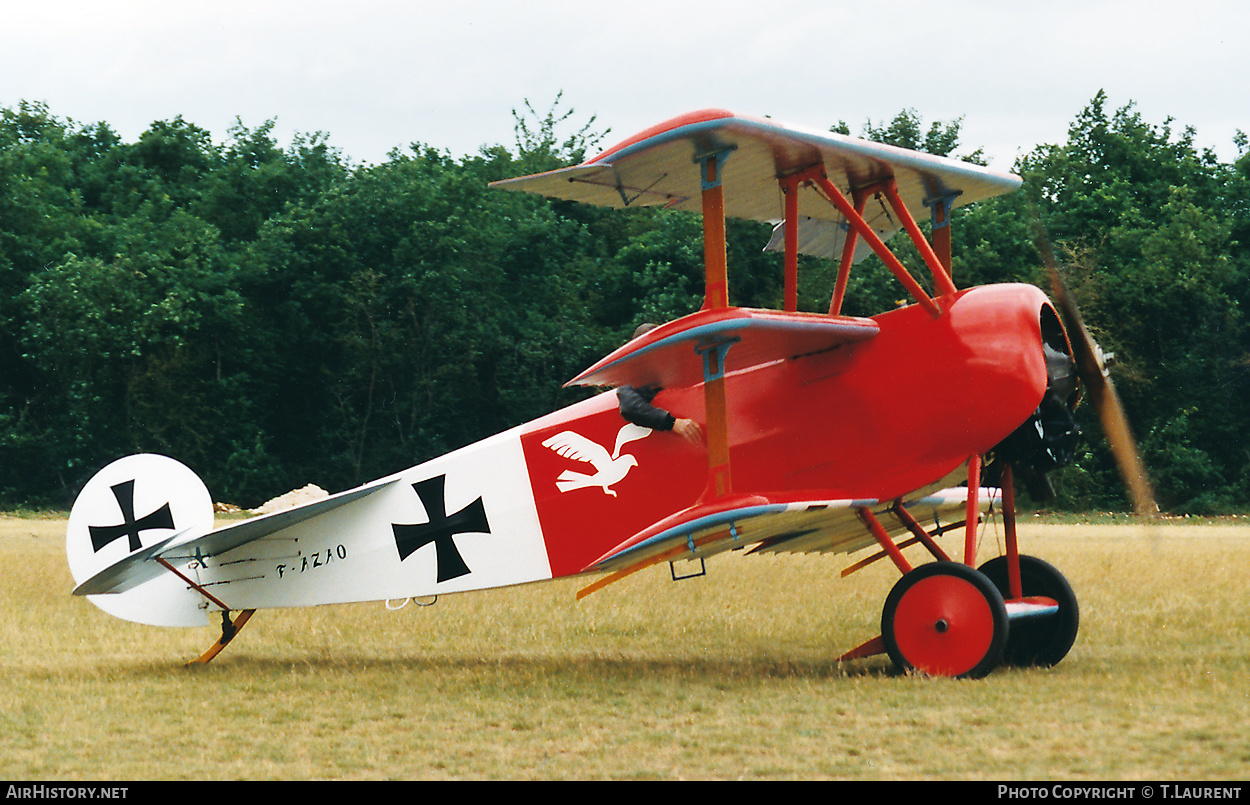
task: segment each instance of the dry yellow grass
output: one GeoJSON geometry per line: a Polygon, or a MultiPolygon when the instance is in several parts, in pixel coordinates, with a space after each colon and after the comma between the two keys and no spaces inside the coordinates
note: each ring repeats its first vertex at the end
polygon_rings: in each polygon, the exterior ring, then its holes
{"type": "Polygon", "coordinates": [[[207,667],[182,667],[217,637],[213,629],[166,630],[120,622],[68,594],[72,585],[63,557],[63,520],[2,518],[0,522],[0,605],[4,610],[0,687],[0,776],[10,779],[64,780],[229,779],[970,779],[1027,780],[1242,779],[1250,765],[1250,622],[1249,527],[1228,525],[1108,526],[1024,525],[1023,547],[1065,571],[1082,601],[1082,629],[1071,655],[1053,670],[999,670],[979,682],[899,677],[883,658],[839,665],[835,656],[876,633],[882,602],[897,573],[883,563],[843,580],[840,557],[725,557],[709,563],[709,576],[673,584],[662,566],[575,602],[576,582],[559,582],[443,598],[434,606],[389,612],[380,604],[259,613],[224,654],[207,667]]]}

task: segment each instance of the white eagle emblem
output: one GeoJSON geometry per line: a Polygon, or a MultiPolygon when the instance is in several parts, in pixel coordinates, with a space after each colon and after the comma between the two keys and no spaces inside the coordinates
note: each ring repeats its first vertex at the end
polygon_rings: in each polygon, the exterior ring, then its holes
{"type": "Polygon", "coordinates": [[[630,454],[621,454],[622,446],[645,437],[651,432],[649,428],[627,423],[617,434],[615,447],[611,455],[606,448],[590,439],[572,431],[563,431],[545,440],[542,444],[556,452],[560,456],[588,463],[596,470],[593,475],[565,469],[557,478],[557,486],[561,492],[590,487],[600,487],[605,494],[615,497],[617,493],[610,488],[625,477],[632,468],[638,465],[636,457],[630,454]]]}

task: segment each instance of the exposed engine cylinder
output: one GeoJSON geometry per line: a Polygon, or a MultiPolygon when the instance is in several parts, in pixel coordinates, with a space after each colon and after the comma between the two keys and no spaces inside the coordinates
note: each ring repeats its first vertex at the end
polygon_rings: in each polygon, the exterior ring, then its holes
{"type": "Polygon", "coordinates": [[[1037,500],[1050,499],[1054,493],[1045,474],[1070,463],[1074,460],[1081,433],[1073,415],[1078,389],[1077,367],[1052,311],[1047,307],[1042,315],[1043,351],[1047,372],[1047,389],[1040,404],[1032,416],[996,447],[987,474],[991,482],[996,482],[1004,465],[1011,464],[1028,489],[1030,495],[1037,500]]]}

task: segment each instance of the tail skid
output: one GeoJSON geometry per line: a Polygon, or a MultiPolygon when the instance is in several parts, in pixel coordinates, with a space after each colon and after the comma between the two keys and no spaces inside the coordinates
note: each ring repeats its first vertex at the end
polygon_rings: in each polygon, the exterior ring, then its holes
{"type": "Polygon", "coordinates": [[[206,664],[219,654],[233,639],[256,611],[250,609],[240,612],[232,621],[227,611],[222,611],[222,636],[200,656],[196,660],[192,661],[187,665],[206,664]]]}

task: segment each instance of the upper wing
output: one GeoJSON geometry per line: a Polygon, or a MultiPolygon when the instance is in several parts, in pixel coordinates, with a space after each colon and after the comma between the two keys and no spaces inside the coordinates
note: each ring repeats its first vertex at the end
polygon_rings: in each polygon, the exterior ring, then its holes
{"type": "MultiPolygon", "coordinates": [[[[723,170],[726,216],[774,223],[785,218],[777,179],[821,164],[828,178],[846,192],[894,178],[906,207],[917,220],[926,216],[927,203],[944,198],[951,208],[1018,189],[1020,178],[968,163],[827,132],[780,124],[773,120],[740,116],[724,110],[712,109],[691,113],[655,126],[580,165],[551,172],[496,182],[494,186],[609,207],[656,205],[695,211],[702,209],[700,171],[691,169],[695,156],[728,151],[723,170]]],[[[814,222],[802,239],[804,253],[835,254],[841,249],[841,217],[832,206],[819,201],[812,188],[801,189],[800,210],[814,222]]],[[[885,204],[870,204],[864,217],[884,240],[902,226],[885,204]]],[[[856,252],[856,260],[870,253],[862,242],[856,252]]]]}

